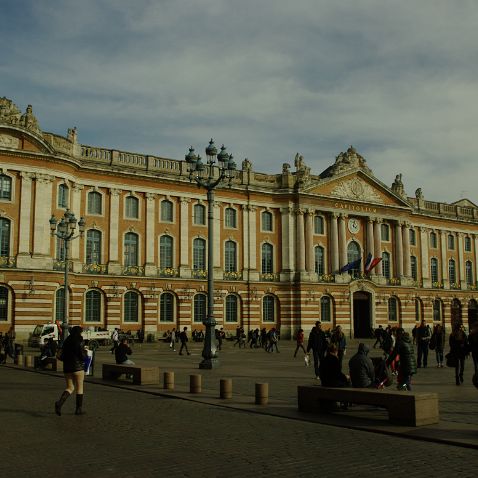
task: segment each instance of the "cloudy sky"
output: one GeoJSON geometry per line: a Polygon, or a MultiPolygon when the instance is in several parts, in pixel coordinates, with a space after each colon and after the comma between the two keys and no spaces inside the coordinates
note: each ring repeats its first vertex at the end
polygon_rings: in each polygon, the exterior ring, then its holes
{"type": "Polygon", "coordinates": [[[402,173],[406,192],[413,197],[415,189],[421,186],[426,199],[450,202],[466,197],[478,205],[476,154],[478,90],[478,11],[476,1],[415,0],[240,0],[0,0],[0,95],[11,99],[22,111],[31,103],[43,130],[65,135],[67,128],[77,125],[80,143],[181,159],[191,144],[201,151],[211,137],[227,146],[239,164],[247,156],[257,171],[279,174],[285,161],[292,164],[296,151],[300,153],[316,175],[335,161],[335,156],[352,144],[380,180],[390,186],[397,173],[402,173]]]}

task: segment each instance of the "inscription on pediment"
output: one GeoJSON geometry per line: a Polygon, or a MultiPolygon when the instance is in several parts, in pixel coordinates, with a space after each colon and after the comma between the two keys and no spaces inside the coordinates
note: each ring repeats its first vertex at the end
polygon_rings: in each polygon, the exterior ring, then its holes
{"type": "Polygon", "coordinates": [[[19,147],[19,139],[11,136],[10,135],[0,134],[0,146],[10,148],[18,149],[19,147]]]}
{"type": "Polygon", "coordinates": [[[339,182],[335,188],[331,191],[331,195],[342,198],[346,198],[354,200],[366,200],[366,201],[382,203],[383,202],[381,198],[371,186],[358,178],[348,180],[339,182]]]}

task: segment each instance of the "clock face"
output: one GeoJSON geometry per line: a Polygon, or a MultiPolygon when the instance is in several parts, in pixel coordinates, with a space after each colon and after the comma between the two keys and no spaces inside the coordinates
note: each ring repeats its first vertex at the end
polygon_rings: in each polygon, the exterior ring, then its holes
{"type": "Polygon", "coordinates": [[[351,233],[354,234],[358,233],[360,229],[360,223],[357,219],[353,218],[350,218],[348,222],[348,228],[351,233]]]}

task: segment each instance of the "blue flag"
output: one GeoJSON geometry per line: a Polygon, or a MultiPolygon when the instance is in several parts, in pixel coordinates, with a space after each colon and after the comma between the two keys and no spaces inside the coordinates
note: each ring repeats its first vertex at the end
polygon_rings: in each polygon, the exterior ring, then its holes
{"type": "Polygon", "coordinates": [[[360,264],[362,259],[360,258],[355,261],[351,262],[350,262],[344,266],[340,269],[340,273],[342,273],[350,270],[359,268],[360,264]]]}

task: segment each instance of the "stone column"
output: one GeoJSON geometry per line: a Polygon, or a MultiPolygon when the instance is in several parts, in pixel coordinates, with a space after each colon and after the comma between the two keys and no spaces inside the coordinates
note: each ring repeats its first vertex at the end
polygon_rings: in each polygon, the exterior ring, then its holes
{"type": "Polygon", "coordinates": [[[296,256],[296,270],[301,273],[305,272],[305,240],[304,217],[304,210],[300,209],[295,210],[296,218],[296,239],[297,243],[296,256]]]}
{"type": "Polygon", "coordinates": [[[366,237],[367,251],[367,255],[370,254],[372,255],[372,258],[375,258],[374,239],[373,222],[373,218],[369,217],[367,221],[366,230],[367,239],[366,237]]]}
{"type": "Polygon", "coordinates": [[[347,264],[347,255],[346,226],[345,222],[347,217],[343,214],[340,214],[338,227],[339,233],[339,267],[341,268],[347,264]]]}
{"type": "MultiPolygon", "coordinates": [[[[32,182],[33,174],[26,172],[20,172],[21,179],[20,215],[19,234],[19,244],[18,251],[19,255],[25,255],[30,257],[31,248],[30,244],[31,236],[31,220],[33,215],[31,210],[32,190],[32,182]]],[[[17,266],[20,267],[17,260],[17,266]]]]}
{"type": "Polygon", "coordinates": [[[315,273],[315,256],[313,236],[314,226],[313,222],[314,220],[314,211],[308,210],[306,214],[305,221],[305,239],[306,261],[306,271],[309,273],[315,273]]]}
{"type": "Polygon", "coordinates": [[[409,223],[405,223],[405,227],[404,227],[402,232],[403,242],[403,275],[408,278],[412,277],[411,276],[410,243],[410,227],[411,227],[409,223]]]}
{"type": "MultiPolygon", "coordinates": [[[[155,246],[157,242],[157,239],[155,231],[156,217],[156,196],[152,193],[145,193],[146,205],[146,226],[145,249],[145,256],[146,260],[145,267],[145,276],[155,276],[157,272],[157,265],[160,263],[156,260],[155,253],[155,246]]],[[[174,240],[174,249],[177,250],[178,245],[174,240]]]]}
{"type": "MultiPolygon", "coordinates": [[[[248,236],[244,243],[244,248],[248,248],[249,262],[249,280],[259,280],[259,274],[257,260],[257,207],[252,205],[247,205],[248,211],[248,236]]],[[[274,223],[274,229],[278,226],[274,223]]]]}
{"type": "Polygon", "coordinates": [[[399,278],[403,276],[403,255],[402,232],[402,223],[398,220],[395,226],[395,272],[394,276],[399,278]]]}
{"type": "Polygon", "coordinates": [[[442,230],[440,232],[441,262],[441,266],[443,287],[448,289],[448,271],[447,248],[447,232],[442,230]]]}
{"type": "Polygon", "coordinates": [[[420,251],[421,256],[420,258],[422,279],[423,283],[423,287],[431,287],[430,278],[429,249],[429,244],[428,229],[424,227],[420,227],[420,242],[421,246],[420,251]]]}
{"type": "Polygon", "coordinates": [[[191,243],[192,238],[189,237],[189,225],[190,221],[189,212],[189,207],[190,199],[185,197],[180,197],[180,235],[179,252],[180,256],[179,263],[180,273],[181,277],[190,278],[191,276],[191,267],[189,257],[189,251],[192,246],[191,243]]]}
{"type": "MultiPolygon", "coordinates": [[[[381,234],[381,226],[382,220],[379,218],[377,218],[374,223],[374,238],[375,258],[382,257],[381,234]]],[[[373,274],[377,276],[382,276],[382,266],[380,262],[373,270],[373,274]]]]}
{"type": "Polygon", "coordinates": [[[474,234],[476,235],[473,235],[474,249],[474,253],[475,265],[473,273],[473,282],[474,284],[478,283],[478,235],[474,234]]]}
{"type": "Polygon", "coordinates": [[[338,228],[338,213],[332,213],[330,217],[330,239],[331,261],[331,267],[330,274],[338,274],[340,269],[339,264],[339,251],[338,228]]]}
{"type": "Polygon", "coordinates": [[[36,174],[36,183],[35,200],[33,250],[34,255],[45,256],[50,255],[50,237],[49,220],[51,216],[52,190],[53,176],[41,174],[36,174]]]}
{"type": "MultiPolygon", "coordinates": [[[[281,209],[282,229],[281,227],[282,247],[282,272],[286,274],[294,272],[295,243],[294,234],[295,229],[294,224],[293,210],[292,207],[286,207],[281,209]]],[[[286,280],[291,276],[288,276],[283,278],[286,280]]]]}
{"type": "Polygon", "coordinates": [[[457,277],[458,277],[462,288],[466,288],[465,285],[466,280],[465,275],[464,251],[464,233],[457,233],[458,262],[458,266],[457,277]]]}
{"type": "Polygon", "coordinates": [[[120,200],[121,190],[117,189],[110,189],[110,209],[109,232],[109,253],[108,272],[112,274],[119,274],[121,271],[121,267],[118,256],[119,250],[118,245],[120,240],[119,233],[120,200]]]}
{"type": "MultiPolygon", "coordinates": [[[[81,197],[84,186],[80,184],[72,184],[71,201],[71,212],[73,212],[78,220],[79,220],[82,215],[81,210],[81,197]]],[[[70,242],[71,246],[71,253],[70,257],[72,261],[78,262],[80,258],[80,248],[83,244],[83,240],[81,238],[77,238],[77,239],[70,242]]],[[[79,272],[81,269],[81,264],[75,264],[73,265],[75,272],[79,272]]],[[[78,234],[78,228],[77,231],[78,234]]]]}

